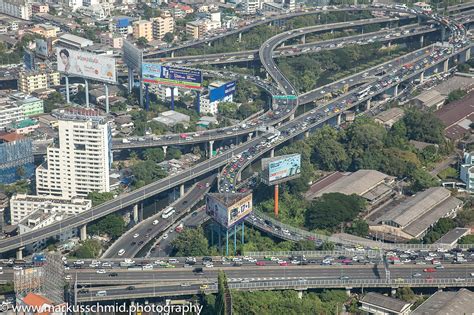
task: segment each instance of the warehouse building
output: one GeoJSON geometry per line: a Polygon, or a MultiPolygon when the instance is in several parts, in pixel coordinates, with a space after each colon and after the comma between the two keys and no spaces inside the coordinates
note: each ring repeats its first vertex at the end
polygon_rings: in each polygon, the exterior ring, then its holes
{"type": "Polygon", "coordinates": [[[371,231],[390,234],[399,238],[408,239],[419,238],[423,236],[429,227],[435,224],[440,218],[449,217],[454,218],[457,212],[462,206],[462,201],[451,196],[451,192],[443,187],[433,187],[410,197],[389,209],[385,209],[385,213],[377,219],[378,225],[369,226],[371,231]]]}
{"type": "Polygon", "coordinates": [[[375,121],[383,125],[387,128],[390,128],[398,121],[403,117],[404,113],[403,109],[397,107],[393,107],[376,115],[374,118],[375,121]]]}
{"type": "Polygon", "coordinates": [[[373,170],[359,170],[353,173],[345,173],[337,172],[333,173],[312,185],[305,195],[306,199],[311,200],[320,197],[324,194],[331,193],[340,193],[348,195],[355,194],[364,198],[371,204],[375,204],[389,196],[393,193],[393,185],[395,182],[395,178],[381,172],[373,170]]]}
{"type": "Polygon", "coordinates": [[[474,309],[474,293],[468,289],[462,288],[458,291],[438,291],[431,296],[411,313],[414,315],[427,315],[425,314],[434,315],[457,314],[471,314],[474,309]]]}
{"type": "Polygon", "coordinates": [[[407,315],[411,313],[410,307],[412,304],[401,300],[390,297],[374,292],[367,292],[364,296],[360,301],[361,305],[359,309],[369,314],[386,315],[407,315]]]}

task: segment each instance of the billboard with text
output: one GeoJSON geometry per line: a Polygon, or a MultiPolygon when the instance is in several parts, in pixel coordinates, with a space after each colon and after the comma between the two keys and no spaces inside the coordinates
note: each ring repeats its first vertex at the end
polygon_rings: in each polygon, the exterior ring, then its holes
{"type": "Polygon", "coordinates": [[[225,228],[229,228],[242,220],[251,213],[253,207],[252,192],[247,193],[231,194],[227,195],[223,194],[208,194],[206,198],[206,212],[218,223],[225,228]]]}
{"type": "Polygon", "coordinates": [[[202,85],[202,73],[198,70],[167,66],[164,66],[160,64],[144,63],[142,65],[142,77],[144,83],[157,84],[173,87],[180,87],[188,89],[201,89],[202,85]]]}
{"type": "Polygon", "coordinates": [[[264,173],[263,180],[269,185],[280,183],[300,176],[301,170],[301,154],[289,154],[291,155],[286,155],[262,160],[262,168],[264,173]]]}
{"type": "Polygon", "coordinates": [[[133,44],[126,40],[124,40],[122,49],[123,51],[123,59],[126,65],[132,69],[140,71],[143,58],[143,51],[140,49],[134,46],[133,44]]]}
{"type": "Polygon", "coordinates": [[[57,57],[57,65],[58,71],[68,75],[82,77],[104,82],[112,83],[116,83],[116,70],[115,59],[111,57],[89,53],[61,47],[57,47],[56,55],[57,57]]]}
{"type": "Polygon", "coordinates": [[[236,90],[236,83],[235,81],[231,81],[224,84],[218,87],[214,88],[210,88],[209,94],[209,98],[210,102],[212,102],[224,99],[227,96],[234,94],[236,90]]]}

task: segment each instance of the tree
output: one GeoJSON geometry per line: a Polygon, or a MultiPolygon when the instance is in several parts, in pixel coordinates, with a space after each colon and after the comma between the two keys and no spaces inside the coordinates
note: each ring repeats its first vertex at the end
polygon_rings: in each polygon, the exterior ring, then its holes
{"type": "Polygon", "coordinates": [[[157,164],[151,160],[147,160],[145,161],[140,161],[136,163],[130,168],[133,175],[133,184],[135,188],[138,188],[160,179],[166,177],[166,172],[157,164]]]}
{"type": "Polygon", "coordinates": [[[416,297],[414,293],[410,287],[401,287],[397,289],[395,297],[399,299],[408,302],[412,302],[416,297]]]}
{"type": "Polygon", "coordinates": [[[138,46],[143,48],[144,47],[148,44],[148,40],[144,37],[139,37],[136,42],[138,46]]]}
{"type": "Polygon", "coordinates": [[[327,251],[331,251],[335,249],[335,244],[331,242],[327,241],[326,241],[322,243],[320,250],[327,251]]]}
{"type": "Polygon", "coordinates": [[[458,244],[474,244],[474,235],[467,235],[463,237],[458,241],[458,244]]]}
{"type": "Polygon", "coordinates": [[[225,274],[222,270],[220,270],[218,276],[218,290],[216,299],[215,303],[215,307],[216,315],[223,315],[227,314],[227,309],[228,307],[226,301],[226,284],[227,280],[225,274]]]}
{"type": "Polygon", "coordinates": [[[94,239],[88,239],[84,241],[83,241],[80,247],[76,250],[75,249],[74,256],[77,258],[98,258],[101,253],[102,249],[102,247],[99,241],[94,239]]]}
{"type": "Polygon", "coordinates": [[[195,229],[193,228],[186,229],[182,232],[179,235],[176,239],[171,242],[171,245],[173,249],[173,255],[178,257],[197,256],[204,256],[209,253],[208,242],[204,235],[203,231],[201,227],[195,229]]]}
{"type": "Polygon", "coordinates": [[[7,294],[14,293],[14,283],[12,282],[7,282],[7,283],[0,285],[0,294],[7,294]]]}
{"type": "Polygon", "coordinates": [[[457,90],[454,90],[448,94],[447,103],[451,103],[461,99],[467,94],[466,91],[459,89],[455,89],[457,90]]]}
{"type": "Polygon", "coordinates": [[[316,250],[315,242],[310,240],[301,240],[297,242],[296,241],[294,248],[295,251],[311,251],[316,250]]]}
{"type": "Polygon", "coordinates": [[[162,148],[149,148],[145,150],[143,155],[145,160],[150,160],[156,163],[159,163],[163,161],[165,157],[165,156],[164,152],[162,148]]]}
{"type": "Polygon", "coordinates": [[[170,147],[167,151],[166,158],[167,160],[176,159],[180,159],[182,155],[182,153],[178,148],[170,147]]]}
{"type": "Polygon", "coordinates": [[[409,140],[414,140],[427,142],[435,144],[440,144],[444,143],[444,127],[441,121],[432,113],[422,112],[421,110],[413,108],[407,111],[403,118],[403,121],[406,127],[407,131],[407,136],[409,140]]]}
{"type": "Polygon", "coordinates": [[[168,42],[166,43],[170,43],[173,42],[174,38],[174,35],[170,32],[169,32],[165,34],[163,38],[163,41],[168,42]]]}
{"type": "Polygon", "coordinates": [[[348,230],[349,233],[359,236],[363,237],[367,235],[369,231],[369,226],[366,221],[365,221],[361,219],[357,219],[352,222],[351,226],[348,230]]]}
{"type": "Polygon", "coordinates": [[[110,192],[91,192],[87,195],[87,199],[91,199],[92,201],[92,206],[94,207],[99,205],[114,198],[114,193],[110,192]]]}
{"type": "Polygon", "coordinates": [[[45,100],[44,101],[44,111],[45,113],[49,113],[53,110],[58,108],[62,106],[65,102],[64,98],[61,93],[57,92],[52,92],[54,93],[49,94],[47,99],[45,100]]]}
{"type": "Polygon", "coordinates": [[[356,195],[350,195],[350,196],[339,193],[328,193],[314,200],[312,204],[306,212],[306,218],[305,225],[310,229],[334,229],[342,223],[352,221],[359,213],[361,211],[365,209],[366,203],[364,199],[356,195]]]}
{"type": "Polygon", "coordinates": [[[110,238],[115,239],[122,235],[125,230],[125,222],[122,216],[115,214],[110,214],[100,219],[96,222],[90,225],[88,228],[89,233],[93,235],[102,235],[107,234],[110,238]]]}
{"type": "Polygon", "coordinates": [[[445,234],[456,226],[454,220],[450,218],[442,218],[438,220],[438,221],[434,226],[430,228],[426,234],[423,239],[424,244],[431,244],[438,240],[440,238],[445,234]]]}

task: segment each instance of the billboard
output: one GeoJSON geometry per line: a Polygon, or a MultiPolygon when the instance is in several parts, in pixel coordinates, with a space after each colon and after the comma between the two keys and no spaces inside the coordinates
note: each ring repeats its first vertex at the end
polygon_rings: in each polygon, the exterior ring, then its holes
{"type": "Polygon", "coordinates": [[[224,97],[234,94],[236,90],[236,83],[235,81],[231,81],[224,84],[216,88],[210,88],[209,97],[210,102],[212,102],[224,99],[224,97]]]}
{"type": "Polygon", "coordinates": [[[262,159],[262,167],[264,174],[263,179],[266,184],[271,185],[280,183],[300,176],[301,170],[301,154],[291,154],[272,158],[262,159]]]}
{"type": "Polygon", "coordinates": [[[56,51],[58,71],[69,75],[82,77],[104,82],[112,83],[116,83],[116,76],[115,59],[107,56],[97,55],[90,53],[61,47],[57,47],[57,51],[56,51]]]}
{"type": "Polygon", "coordinates": [[[43,57],[47,57],[49,54],[48,43],[46,40],[37,38],[35,41],[36,46],[35,53],[39,56],[43,57]]]}
{"type": "Polygon", "coordinates": [[[123,48],[123,59],[126,65],[132,69],[140,71],[143,58],[143,51],[140,49],[134,46],[133,44],[126,40],[124,40],[122,50],[123,48]]]}
{"type": "Polygon", "coordinates": [[[188,89],[201,89],[202,81],[202,73],[198,70],[181,68],[168,66],[164,66],[160,64],[142,63],[142,78],[144,83],[159,84],[172,87],[180,87],[188,89]]]}
{"type": "Polygon", "coordinates": [[[229,228],[245,218],[246,216],[250,214],[253,208],[252,197],[252,192],[247,193],[227,194],[216,193],[214,194],[207,194],[206,201],[206,212],[218,223],[225,228],[229,228]]]}

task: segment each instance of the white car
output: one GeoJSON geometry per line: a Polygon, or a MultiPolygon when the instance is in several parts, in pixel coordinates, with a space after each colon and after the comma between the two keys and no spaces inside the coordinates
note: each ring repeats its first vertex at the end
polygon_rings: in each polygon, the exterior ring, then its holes
{"type": "Polygon", "coordinates": [[[107,272],[103,269],[100,269],[95,272],[98,274],[104,274],[107,272]]]}
{"type": "Polygon", "coordinates": [[[72,276],[70,275],[66,275],[65,278],[65,280],[71,280],[72,278],[72,276]]]}
{"type": "Polygon", "coordinates": [[[211,263],[207,263],[209,264],[204,264],[204,267],[211,268],[212,268],[215,266],[211,263]]]}
{"type": "Polygon", "coordinates": [[[159,222],[159,220],[154,220],[153,223],[153,225],[157,225],[159,222]]]}
{"type": "Polygon", "coordinates": [[[125,253],[125,249],[120,249],[118,253],[119,256],[121,256],[125,253]]]}
{"type": "Polygon", "coordinates": [[[153,269],[153,265],[151,264],[147,264],[143,266],[142,269],[144,270],[148,270],[153,269]]]}
{"type": "Polygon", "coordinates": [[[133,238],[135,238],[139,237],[139,234],[137,233],[136,232],[133,236],[133,238]]]}
{"type": "Polygon", "coordinates": [[[23,267],[19,266],[15,266],[14,265],[13,270],[23,270],[23,267]]]}
{"type": "Polygon", "coordinates": [[[163,239],[167,239],[168,238],[168,234],[166,233],[165,233],[162,238],[163,239]]]}

